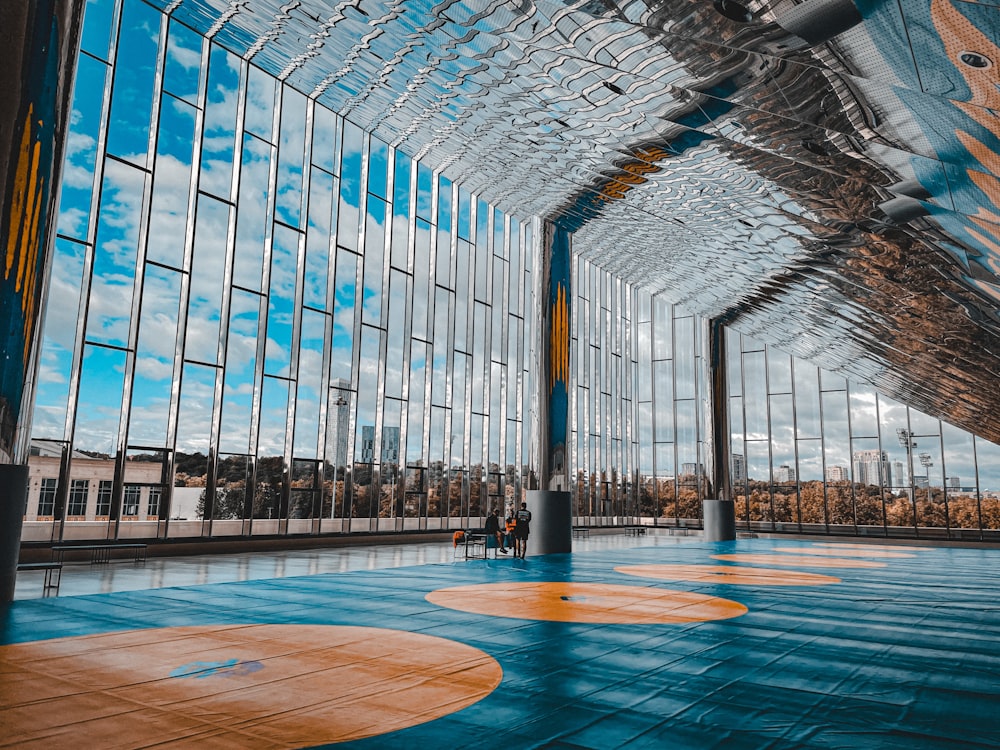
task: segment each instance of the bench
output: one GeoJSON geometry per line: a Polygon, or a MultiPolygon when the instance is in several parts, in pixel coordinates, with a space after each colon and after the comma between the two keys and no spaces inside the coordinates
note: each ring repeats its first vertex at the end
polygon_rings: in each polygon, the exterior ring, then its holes
{"type": "Polygon", "coordinates": [[[590,532],[590,528],[582,526],[573,526],[572,529],[572,538],[589,538],[590,532]]]}
{"type": "Polygon", "coordinates": [[[628,525],[622,527],[626,536],[634,536],[645,535],[646,531],[645,527],[640,525],[628,525]]]}
{"type": "Polygon", "coordinates": [[[147,543],[102,543],[100,544],[62,545],[56,545],[51,548],[55,561],[61,564],[64,560],[64,556],[66,552],[83,551],[90,552],[90,564],[110,563],[112,550],[123,550],[132,551],[133,561],[137,563],[146,561],[147,543]]]}
{"type": "Polygon", "coordinates": [[[17,563],[17,571],[45,571],[43,586],[43,595],[48,595],[48,590],[53,589],[58,590],[61,580],[61,571],[63,566],[62,562],[51,562],[17,563]]]}

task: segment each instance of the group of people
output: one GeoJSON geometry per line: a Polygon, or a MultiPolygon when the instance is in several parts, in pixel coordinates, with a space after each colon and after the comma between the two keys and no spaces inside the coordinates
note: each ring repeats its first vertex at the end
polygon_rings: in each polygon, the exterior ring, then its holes
{"type": "Polygon", "coordinates": [[[495,509],[488,515],[485,525],[485,531],[488,536],[492,535],[496,540],[499,552],[503,554],[509,553],[507,548],[513,541],[514,556],[524,559],[530,530],[531,513],[527,508],[526,503],[522,502],[520,508],[505,519],[505,527],[502,531],[500,527],[499,509],[495,509]]]}

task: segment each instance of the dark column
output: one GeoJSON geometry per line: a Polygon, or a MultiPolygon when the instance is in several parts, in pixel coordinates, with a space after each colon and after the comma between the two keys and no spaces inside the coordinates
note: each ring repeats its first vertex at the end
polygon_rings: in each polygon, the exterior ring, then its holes
{"type": "Polygon", "coordinates": [[[538,418],[540,445],[539,462],[539,489],[527,492],[528,509],[533,513],[529,546],[532,555],[571,551],[572,509],[568,460],[568,403],[570,324],[570,234],[550,222],[541,222],[540,231],[535,232],[535,254],[539,261],[539,329],[537,389],[538,393],[538,418]]]}
{"type": "Polygon", "coordinates": [[[706,541],[726,541],[735,539],[735,508],[732,496],[730,443],[728,409],[729,403],[728,398],[725,337],[725,326],[718,320],[707,320],[703,328],[704,359],[706,371],[705,381],[707,390],[703,405],[707,423],[705,441],[706,476],[710,482],[703,502],[704,534],[706,541]]]}
{"type": "Polygon", "coordinates": [[[70,90],[82,19],[83,0],[4,0],[0,5],[0,213],[0,352],[0,464],[4,464],[0,477],[0,602],[12,599],[21,528],[28,487],[27,454],[38,349],[40,311],[54,225],[57,184],[71,103],[70,90]]]}

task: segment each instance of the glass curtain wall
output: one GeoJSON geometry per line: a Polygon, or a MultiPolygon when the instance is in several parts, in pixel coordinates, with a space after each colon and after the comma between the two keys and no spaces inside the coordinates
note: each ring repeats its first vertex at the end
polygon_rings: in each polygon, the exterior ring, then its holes
{"type": "MultiPolygon", "coordinates": [[[[87,1],[53,257],[34,425],[24,540],[290,535],[476,527],[491,507],[510,508],[535,481],[535,222],[517,220],[140,0],[87,1]]],[[[746,530],[982,538],[1000,530],[1000,448],[741,334],[728,331],[733,477],[739,521],[746,530]]],[[[705,489],[701,320],[577,257],[573,262],[570,434],[575,523],[699,525],[705,489]]]]}
{"type": "Polygon", "coordinates": [[[139,0],[89,0],[86,9],[51,280],[33,435],[32,479],[38,501],[29,503],[23,539],[283,535],[479,526],[490,505],[511,506],[520,494],[530,430],[525,428],[533,329],[524,312],[534,305],[532,229],[222,48],[139,0]]]}

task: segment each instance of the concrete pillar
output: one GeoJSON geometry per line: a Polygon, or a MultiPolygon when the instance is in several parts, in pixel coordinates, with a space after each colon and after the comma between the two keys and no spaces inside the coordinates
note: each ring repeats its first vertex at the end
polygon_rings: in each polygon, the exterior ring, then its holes
{"type": "Polygon", "coordinates": [[[0,601],[11,600],[27,492],[27,459],[43,294],[51,254],[59,174],[71,106],[71,85],[79,40],[84,0],[4,0],[0,5],[0,131],[0,293],[0,465],[0,587],[0,601]]]}
{"type": "Polygon", "coordinates": [[[549,222],[535,222],[535,254],[539,268],[539,327],[537,389],[538,393],[539,459],[539,490],[528,490],[526,500],[533,515],[528,549],[533,555],[571,551],[572,508],[568,455],[568,404],[570,325],[570,233],[549,222]]]}
{"type": "Polygon", "coordinates": [[[727,541],[736,539],[735,522],[735,507],[732,496],[730,443],[728,409],[729,405],[725,339],[725,326],[718,320],[706,320],[703,327],[703,357],[707,392],[703,399],[703,407],[707,422],[704,442],[706,475],[710,481],[703,504],[704,538],[708,541],[727,541]]]}

